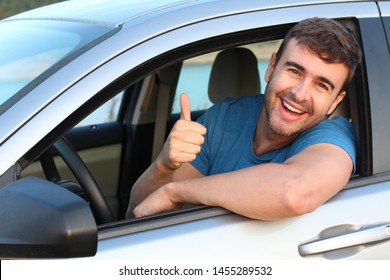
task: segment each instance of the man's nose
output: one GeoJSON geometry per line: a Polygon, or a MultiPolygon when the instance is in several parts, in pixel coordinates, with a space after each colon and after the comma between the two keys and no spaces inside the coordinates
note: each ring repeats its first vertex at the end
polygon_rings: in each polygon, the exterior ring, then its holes
{"type": "Polygon", "coordinates": [[[300,80],[298,83],[293,86],[292,91],[294,94],[297,102],[301,102],[306,101],[309,99],[310,91],[310,82],[306,80],[300,80]]]}

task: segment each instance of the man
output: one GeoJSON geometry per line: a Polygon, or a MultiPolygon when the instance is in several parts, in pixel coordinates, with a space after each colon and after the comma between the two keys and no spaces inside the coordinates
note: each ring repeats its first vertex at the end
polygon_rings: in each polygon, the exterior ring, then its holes
{"type": "Polygon", "coordinates": [[[286,36],[278,52],[272,55],[265,77],[267,84],[264,96],[260,95],[225,100],[209,109],[197,122],[191,121],[189,100],[186,94],[181,95],[181,119],[175,124],[159,156],[133,186],[127,217],[138,217],[176,209],[183,203],[198,204],[223,207],[241,215],[257,219],[279,219],[311,212],[339,191],[347,182],[355,168],[356,142],[352,125],[346,118],[338,117],[330,120],[326,119],[336,108],[346,95],[345,87],[352,77],[361,57],[359,46],[352,34],[339,23],[328,19],[312,18],[298,23],[286,36]]]}

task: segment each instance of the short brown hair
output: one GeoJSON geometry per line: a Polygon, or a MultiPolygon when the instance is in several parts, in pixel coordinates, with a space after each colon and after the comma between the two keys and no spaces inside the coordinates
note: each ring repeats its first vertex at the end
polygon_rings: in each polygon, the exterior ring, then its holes
{"type": "Polygon", "coordinates": [[[352,31],[335,20],[324,18],[309,18],[298,23],[287,33],[276,55],[276,63],[279,60],[289,40],[293,38],[297,40],[298,44],[308,48],[312,52],[316,54],[324,61],[328,63],[341,63],[346,65],[349,70],[348,83],[352,78],[356,68],[360,61],[362,56],[360,47],[352,31]]]}

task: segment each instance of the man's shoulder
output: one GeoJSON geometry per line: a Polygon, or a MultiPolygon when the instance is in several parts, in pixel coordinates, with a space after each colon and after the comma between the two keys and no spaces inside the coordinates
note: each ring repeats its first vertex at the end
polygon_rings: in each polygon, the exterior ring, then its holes
{"type": "Polygon", "coordinates": [[[298,138],[294,142],[294,146],[300,145],[304,145],[320,143],[332,143],[337,145],[342,146],[346,144],[353,146],[356,144],[356,137],[354,129],[352,124],[349,119],[341,116],[336,117],[331,119],[324,120],[315,126],[300,134],[298,138]]]}
{"type": "Polygon", "coordinates": [[[353,126],[350,120],[343,116],[336,116],[335,118],[329,119],[324,120],[321,122],[316,126],[311,129],[314,130],[329,130],[327,129],[335,130],[342,129],[340,130],[345,130],[345,129],[349,130],[353,130],[353,126]]]}
{"type": "Polygon", "coordinates": [[[310,129],[302,133],[294,142],[291,147],[290,152],[290,157],[298,153],[306,148],[315,144],[326,143],[333,144],[345,150],[350,156],[352,160],[354,166],[354,170],[356,170],[356,157],[357,153],[356,148],[357,143],[356,136],[353,126],[350,120],[346,118],[341,116],[336,117],[331,119],[324,120],[317,125],[310,129]]]}

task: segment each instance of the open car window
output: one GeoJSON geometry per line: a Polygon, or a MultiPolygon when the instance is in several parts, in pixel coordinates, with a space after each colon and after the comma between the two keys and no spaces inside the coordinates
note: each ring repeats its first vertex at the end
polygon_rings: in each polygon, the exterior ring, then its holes
{"type": "MultiPolygon", "coordinates": [[[[213,104],[208,95],[209,82],[213,63],[215,61],[216,57],[220,51],[217,51],[185,60],[184,59],[178,83],[171,113],[174,114],[180,113],[180,108],[179,99],[180,93],[185,92],[189,95],[193,111],[204,111],[213,105],[213,104]]],[[[259,93],[263,93],[267,83],[264,80],[264,76],[272,53],[277,51],[281,43],[281,40],[272,40],[241,46],[239,47],[249,49],[256,57],[258,61],[258,67],[260,83],[261,84],[259,93]]]]}

